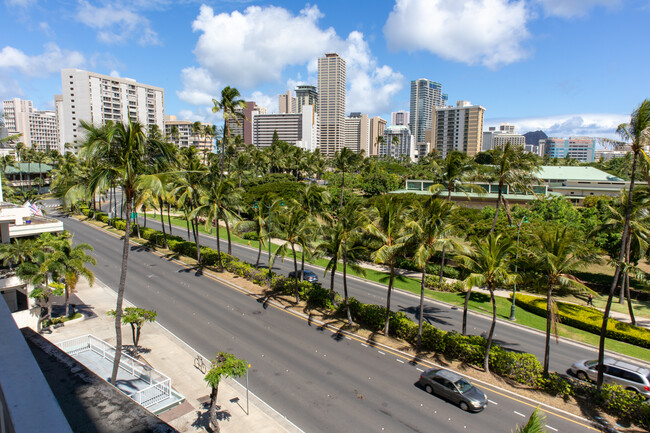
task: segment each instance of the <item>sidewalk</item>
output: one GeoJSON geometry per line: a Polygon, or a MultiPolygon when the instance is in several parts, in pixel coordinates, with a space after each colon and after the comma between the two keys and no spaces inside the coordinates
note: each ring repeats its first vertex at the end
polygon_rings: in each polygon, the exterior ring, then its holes
{"type": "MultiPolygon", "coordinates": [[[[208,431],[209,390],[200,371],[194,367],[195,352],[158,323],[147,323],[143,328],[140,346],[151,351],[142,356],[147,363],[172,379],[172,387],[187,399],[184,403],[160,415],[161,419],[167,422],[181,432],[201,432],[208,431]]],[[[302,431],[249,392],[249,401],[250,415],[246,415],[246,390],[233,380],[227,379],[220,384],[218,402],[221,408],[220,429],[224,433],[273,432],[297,433],[302,431]]],[[[85,280],[80,280],[76,296],[81,301],[77,305],[77,310],[90,314],[84,319],[76,320],[56,329],[50,334],[44,334],[45,338],[55,343],[79,336],[91,334],[111,344],[115,345],[114,320],[105,313],[115,307],[116,293],[99,281],[91,288],[85,280]]],[[[131,328],[127,325],[122,327],[124,344],[131,344],[131,328]]],[[[125,302],[125,307],[131,306],[125,302]]]]}

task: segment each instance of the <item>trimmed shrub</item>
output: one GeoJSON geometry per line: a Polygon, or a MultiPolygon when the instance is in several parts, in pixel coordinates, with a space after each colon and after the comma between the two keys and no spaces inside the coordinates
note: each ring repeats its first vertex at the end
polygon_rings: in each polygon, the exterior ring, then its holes
{"type": "Polygon", "coordinates": [[[450,283],[443,281],[441,284],[439,281],[439,276],[427,275],[425,277],[425,287],[437,291],[457,293],[464,292],[465,288],[464,284],[460,281],[455,281],[450,283]]]}
{"type": "MultiPolygon", "coordinates": [[[[601,330],[603,313],[594,308],[567,303],[557,302],[559,312],[560,322],[570,326],[590,332],[599,335],[601,330]]],[[[607,337],[642,347],[650,348],[650,330],[634,326],[630,324],[618,321],[610,318],[608,322],[607,337]]],[[[516,304],[522,308],[535,314],[546,317],[546,299],[528,295],[516,294],[516,304]]]]}
{"type": "MultiPolygon", "coordinates": [[[[311,286],[305,290],[305,294],[307,302],[308,307],[316,309],[325,309],[334,310],[334,304],[332,303],[330,291],[324,288],[318,283],[314,284],[306,282],[311,286]]],[[[335,300],[341,297],[337,294],[335,300]]]]}
{"type": "Polygon", "coordinates": [[[561,397],[566,401],[571,396],[575,394],[574,388],[570,382],[555,372],[551,372],[547,377],[542,376],[540,372],[535,384],[538,388],[543,390],[552,395],[561,397]]]}

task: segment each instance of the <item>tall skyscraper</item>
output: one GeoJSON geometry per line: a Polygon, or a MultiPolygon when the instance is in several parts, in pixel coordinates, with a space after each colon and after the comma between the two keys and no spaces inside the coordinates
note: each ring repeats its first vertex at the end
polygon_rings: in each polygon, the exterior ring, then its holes
{"type": "Polygon", "coordinates": [[[345,118],[345,131],[344,146],[356,153],[360,153],[363,151],[367,157],[370,150],[370,120],[367,114],[363,114],[356,112],[345,118]]]}
{"type": "Polygon", "coordinates": [[[345,101],[346,95],[346,65],[345,60],[335,53],[329,53],[318,59],[318,112],[320,120],[320,145],[321,153],[327,157],[332,157],[334,153],[341,150],[344,146],[345,101]]]}
{"type": "Polygon", "coordinates": [[[311,105],[315,107],[317,106],[318,98],[318,93],[315,86],[309,85],[298,85],[295,90],[297,103],[297,112],[300,113],[302,112],[302,107],[305,105],[311,105]]]}
{"type": "Polygon", "coordinates": [[[297,102],[296,98],[292,96],[292,92],[287,90],[286,94],[280,94],[278,97],[279,113],[282,114],[293,113],[297,113],[297,102]]]}
{"type": "Polygon", "coordinates": [[[119,78],[76,69],[61,69],[63,100],[63,116],[60,120],[61,143],[71,143],[75,152],[81,146],[84,136],[80,123],[82,120],[98,126],[103,124],[108,120],[127,124],[130,120],[139,122],[148,130],[152,125],[157,125],[160,131],[164,131],[164,89],[149,85],[141,84],[130,78],[119,78]]]}
{"type": "Polygon", "coordinates": [[[430,131],[431,139],[431,150],[436,149],[443,158],[449,153],[454,150],[463,152],[472,157],[482,150],[482,140],[483,120],[485,108],[479,105],[473,105],[467,101],[458,101],[456,107],[439,107],[434,110],[433,126],[430,131]]]}
{"type": "Polygon", "coordinates": [[[442,93],[442,84],[426,79],[423,78],[411,81],[410,108],[410,118],[409,127],[416,143],[425,143],[425,131],[431,129],[433,111],[435,107],[445,107],[448,98],[446,94],[442,93]]]}

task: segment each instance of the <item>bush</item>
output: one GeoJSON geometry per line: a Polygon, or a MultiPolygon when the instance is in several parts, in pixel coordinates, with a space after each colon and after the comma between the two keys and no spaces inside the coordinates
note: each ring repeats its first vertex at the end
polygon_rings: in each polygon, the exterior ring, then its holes
{"type": "Polygon", "coordinates": [[[490,357],[490,367],[493,373],[509,378],[519,383],[531,386],[538,385],[538,381],[542,374],[543,369],[541,364],[537,358],[533,355],[528,353],[520,353],[508,351],[499,346],[491,348],[490,357]]]}
{"type": "Polygon", "coordinates": [[[541,375],[538,377],[535,385],[541,389],[552,395],[562,397],[566,401],[570,396],[574,395],[574,390],[572,384],[567,380],[556,373],[552,372],[546,377],[541,375]]]}
{"type": "Polygon", "coordinates": [[[432,275],[425,275],[425,287],[433,290],[445,292],[460,293],[465,291],[465,287],[462,281],[447,282],[443,280],[442,284],[439,281],[439,277],[432,275]]]}
{"type": "MultiPolygon", "coordinates": [[[[557,302],[559,312],[560,322],[570,326],[590,332],[599,335],[601,330],[603,313],[594,308],[561,302],[557,302]]],[[[650,330],[638,327],[622,322],[610,318],[608,324],[607,337],[642,347],[650,348],[650,330]]],[[[528,295],[516,294],[516,304],[522,308],[535,314],[546,317],[546,299],[528,295]]]]}
{"type": "Polygon", "coordinates": [[[126,221],[125,221],[121,219],[114,219],[112,223],[112,224],[116,229],[124,231],[126,228],[126,221]]]}
{"type": "MultiPolygon", "coordinates": [[[[331,298],[331,294],[329,290],[324,288],[318,283],[312,284],[307,282],[310,287],[305,290],[305,294],[307,302],[308,308],[319,309],[325,309],[334,310],[334,305],[331,298]]],[[[335,302],[341,296],[336,294],[335,302]]]]}

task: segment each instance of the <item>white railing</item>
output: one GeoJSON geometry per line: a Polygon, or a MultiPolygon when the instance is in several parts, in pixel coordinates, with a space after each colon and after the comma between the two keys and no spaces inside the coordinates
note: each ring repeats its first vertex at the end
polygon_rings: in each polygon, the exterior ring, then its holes
{"type": "MultiPolygon", "coordinates": [[[[123,353],[120,360],[120,368],[131,375],[140,379],[149,384],[149,386],[128,396],[146,408],[147,408],[171,397],[171,379],[162,373],[124,353],[123,353]]],[[[87,351],[91,351],[112,363],[116,352],[116,348],[100,339],[88,334],[58,343],[57,345],[68,354],[73,355],[87,351]]]]}

